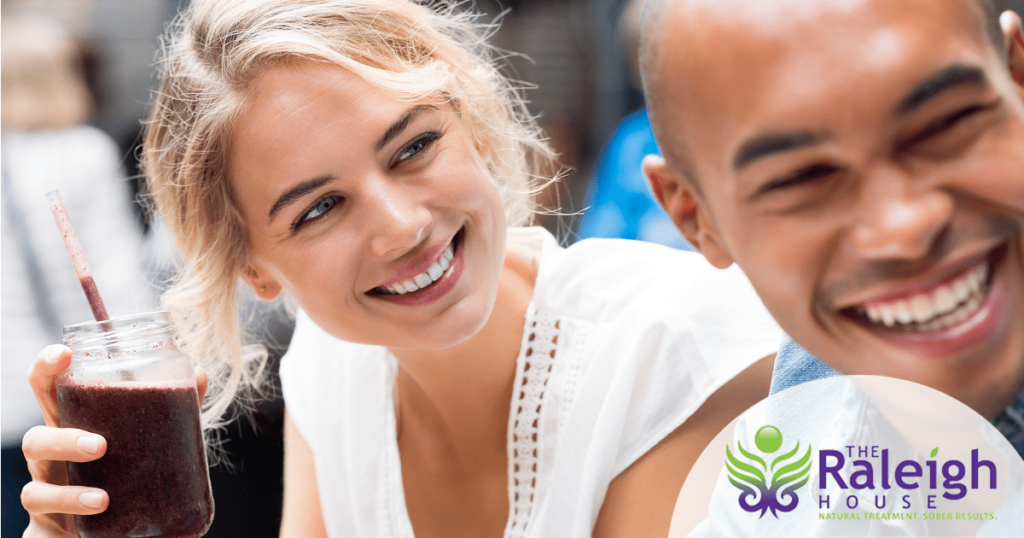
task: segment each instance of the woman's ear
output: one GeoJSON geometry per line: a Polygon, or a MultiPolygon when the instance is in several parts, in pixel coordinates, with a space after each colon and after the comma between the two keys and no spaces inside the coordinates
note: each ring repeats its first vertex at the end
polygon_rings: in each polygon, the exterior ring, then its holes
{"type": "Polygon", "coordinates": [[[487,162],[489,159],[489,146],[486,141],[483,140],[474,134],[471,138],[473,143],[474,147],[482,161],[487,162]]]}
{"type": "Polygon", "coordinates": [[[264,271],[257,268],[250,264],[241,273],[241,277],[253,290],[258,298],[265,301],[271,301],[277,298],[282,289],[281,285],[264,271]]]}
{"type": "Polygon", "coordinates": [[[642,166],[643,173],[647,177],[654,196],[689,243],[706,257],[710,264],[721,269],[728,267],[733,263],[732,257],[725,249],[716,230],[695,194],[693,186],[684,178],[669,168],[664,158],[656,155],[649,155],[644,158],[642,166]]]}
{"type": "Polygon", "coordinates": [[[999,21],[1004,35],[1005,40],[1008,65],[1011,75],[1018,85],[1024,86],[1024,33],[1020,17],[1014,11],[1007,11],[1001,14],[999,21]]]}

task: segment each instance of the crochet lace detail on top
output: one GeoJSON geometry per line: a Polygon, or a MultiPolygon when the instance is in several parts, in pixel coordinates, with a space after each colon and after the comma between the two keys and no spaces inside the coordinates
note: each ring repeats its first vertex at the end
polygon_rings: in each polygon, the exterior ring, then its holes
{"type": "Polygon", "coordinates": [[[505,538],[519,538],[525,536],[526,528],[534,505],[538,472],[539,422],[546,387],[554,364],[558,340],[559,322],[557,318],[531,308],[527,315],[523,340],[517,365],[517,373],[512,402],[513,417],[510,429],[511,441],[509,445],[509,480],[510,512],[504,534],[505,538]]]}

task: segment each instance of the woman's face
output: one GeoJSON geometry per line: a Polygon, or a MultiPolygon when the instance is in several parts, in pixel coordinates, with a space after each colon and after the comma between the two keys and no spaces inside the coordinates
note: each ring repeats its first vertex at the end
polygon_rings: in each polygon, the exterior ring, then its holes
{"type": "Polygon", "coordinates": [[[504,256],[505,224],[501,195],[478,163],[482,149],[472,141],[449,106],[405,102],[385,94],[344,68],[308,61],[292,61],[265,69],[255,82],[255,91],[234,127],[229,152],[229,173],[254,256],[252,271],[243,276],[263,299],[273,298],[283,287],[293,294],[310,317],[325,331],[343,340],[404,349],[441,349],[462,342],[484,326],[494,302],[504,256]]]}

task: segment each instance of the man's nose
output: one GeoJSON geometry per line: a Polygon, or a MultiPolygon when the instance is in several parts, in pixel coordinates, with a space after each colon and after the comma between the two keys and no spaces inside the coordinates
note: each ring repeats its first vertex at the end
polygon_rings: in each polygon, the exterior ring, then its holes
{"type": "Polygon", "coordinates": [[[866,179],[858,202],[859,210],[850,235],[850,244],[855,254],[863,259],[874,260],[916,260],[928,255],[940,234],[950,223],[954,213],[955,205],[952,195],[935,185],[911,176],[909,172],[893,166],[875,172],[871,177],[866,179]]]}
{"type": "Polygon", "coordinates": [[[367,188],[366,199],[371,210],[364,217],[374,223],[370,244],[371,252],[379,257],[408,250],[416,246],[428,237],[434,216],[418,194],[418,189],[414,186],[385,181],[381,181],[367,188]]]}

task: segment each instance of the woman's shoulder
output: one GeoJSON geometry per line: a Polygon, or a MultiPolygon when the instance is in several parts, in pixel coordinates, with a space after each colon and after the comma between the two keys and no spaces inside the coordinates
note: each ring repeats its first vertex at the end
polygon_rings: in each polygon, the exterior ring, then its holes
{"type": "Polygon", "coordinates": [[[335,337],[319,327],[302,309],[295,314],[295,331],[292,335],[292,339],[287,352],[282,360],[282,364],[289,363],[301,363],[314,368],[320,368],[337,363],[357,364],[363,361],[373,361],[387,353],[386,349],[377,345],[370,345],[348,342],[335,337]]]}
{"type": "Polygon", "coordinates": [[[386,367],[386,349],[381,347],[347,342],[334,337],[322,329],[303,311],[299,310],[296,315],[295,329],[287,351],[281,360],[281,371],[282,379],[288,377],[305,385],[321,385],[344,382],[345,378],[354,376],[359,377],[374,374],[386,367]]]}
{"type": "Polygon", "coordinates": [[[721,305],[741,307],[752,305],[763,309],[746,277],[737,267],[721,270],[710,265],[702,255],[645,242],[621,239],[585,239],[565,248],[560,247],[549,235],[542,258],[534,300],[540,308],[597,322],[613,321],[627,315],[634,319],[678,319],[689,314],[702,314],[721,305]]]}
{"type": "Polygon", "coordinates": [[[306,441],[315,452],[338,450],[347,445],[332,432],[374,428],[379,426],[367,411],[384,405],[390,363],[385,348],[350,343],[335,338],[321,329],[303,311],[296,314],[296,328],[289,347],[280,364],[280,381],[287,410],[306,441]]]}

